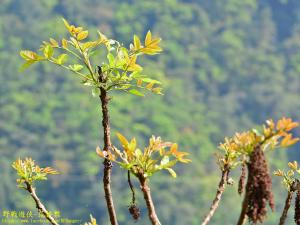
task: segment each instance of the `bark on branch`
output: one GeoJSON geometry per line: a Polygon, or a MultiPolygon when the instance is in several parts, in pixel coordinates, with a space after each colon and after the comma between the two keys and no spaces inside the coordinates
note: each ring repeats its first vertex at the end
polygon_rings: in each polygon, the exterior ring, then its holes
{"type": "Polygon", "coordinates": [[[285,220],[286,220],[289,208],[290,208],[293,195],[293,191],[288,191],[288,194],[286,199],[284,208],[281,216],[280,219],[279,225],[283,225],[285,224],[285,220]]]}
{"type": "Polygon", "coordinates": [[[30,183],[26,182],[25,181],[26,186],[26,190],[30,193],[31,196],[34,200],[36,204],[36,209],[37,207],[38,211],[42,213],[49,222],[53,225],[59,225],[55,220],[50,214],[43,204],[42,203],[38,197],[35,191],[35,189],[30,183]]]}
{"type": "Polygon", "coordinates": [[[206,216],[201,224],[201,225],[205,225],[208,224],[215,212],[219,205],[219,203],[221,199],[222,195],[225,190],[228,179],[229,171],[228,169],[224,169],[222,172],[221,180],[220,180],[216,194],[215,198],[214,199],[210,208],[210,210],[206,216]]]}
{"type": "Polygon", "coordinates": [[[151,196],[150,187],[148,186],[146,178],[142,175],[142,174],[138,177],[140,182],[142,193],[143,191],[144,199],[145,199],[148,211],[148,215],[152,225],[161,225],[160,221],[159,220],[155,211],[155,209],[153,201],[151,196]]]}
{"type": "Polygon", "coordinates": [[[246,191],[242,205],[242,209],[240,214],[239,219],[237,223],[237,225],[244,225],[246,222],[247,217],[248,201],[248,192],[246,191]]]}
{"type": "MultiPolygon", "coordinates": [[[[108,211],[110,219],[111,225],[118,225],[116,214],[113,201],[111,187],[110,185],[111,181],[111,176],[112,164],[110,160],[109,159],[105,159],[103,165],[104,163],[104,170],[103,181],[105,197],[108,211]]],[[[103,151],[109,152],[111,148],[110,131],[109,117],[108,106],[109,98],[106,90],[102,87],[100,87],[100,96],[102,112],[102,122],[103,130],[104,146],[103,151]]],[[[99,80],[103,82],[103,74],[99,72],[99,80]]]]}

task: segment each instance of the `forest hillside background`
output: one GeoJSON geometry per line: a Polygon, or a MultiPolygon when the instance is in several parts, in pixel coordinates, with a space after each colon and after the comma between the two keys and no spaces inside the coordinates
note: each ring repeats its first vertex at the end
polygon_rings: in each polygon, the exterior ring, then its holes
{"type": "MultiPolygon", "coordinates": [[[[40,64],[20,73],[19,68],[23,62],[18,53],[22,49],[37,49],[43,39],[60,37],[66,33],[61,18],[65,18],[72,23],[88,28],[95,38],[99,30],[110,38],[121,40],[128,47],[134,34],[144,36],[150,28],[154,36],[162,37],[163,54],[142,60],[146,73],[164,83],[164,95],[139,97],[122,94],[112,100],[110,109],[113,141],[116,142],[116,131],[120,132],[127,137],[137,137],[139,146],[143,146],[152,134],[159,135],[165,140],[178,143],[182,151],[190,152],[193,162],[186,166],[177,166],[178,178],[173,180],[166,172],[154,177],[150,183],[159,218],[164,225],[198,225],[209,207],[217,186],[219,171],[213,154],[224,137],[254,127],[269,118],[278,119],[284,115],[300,122],[300,0],[151,0],[0,0],[0,192],[0,210],[36,210],[30,197],[16,188],[14,171],[9,164],[18,157],[32,156],[41,166],[52,166],[63,174],[38,185],[38,193],[48,207],[53,210],[59,210],[63,217],[87,221],[91,212],[100,224],[107,225],[108,221],[101,181],[102,161],[95,153],[96,145],[102,145],[100,127],[100,109],[99,100],[93,97],[87,88],[82,87],[78,79],[59,68],[46,64],[40,64]]],[[[127,173],[114,165],[112,186],[120,224],[125,225],[134,224],[128,212],[131,197],[127,182],[127,173]]],[[[210,225],[236,224],[242,198],[237,195],[237,178],[240,170],[232,174],[235,183],[225,193],[219,208],[210,225]]],[[[272,152],[267,155],[272,170],[285,167],[287,160],[300,160],[299,144],[290,149],[272,152]]],[[[266,225],[276,224],[283,206],[286,193],[278,178],[274,178],[276,209],[274,213],[269,214],[266,225]]],[[[142,210],[141,220],[137,223],[143,225],[149,224],[142,196],[139,191],[138,203],[142,210]]],[[[136,190],[140,187],[135,182],[136,190]]]]}

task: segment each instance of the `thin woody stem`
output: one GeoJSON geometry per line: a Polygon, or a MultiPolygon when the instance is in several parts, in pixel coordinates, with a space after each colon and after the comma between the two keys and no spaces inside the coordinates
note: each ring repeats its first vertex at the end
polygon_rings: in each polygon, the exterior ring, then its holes
{"type": "Polygon", "coordinates": [[[133,185],[131,181],[130,171],[128,169],[128,183],[130,187],[132,194],[132,204],[135,204],[135,191],[133,185]]]}
{"type": "Polygon", "coordinates": [[[49,222],[53,225],[59,225],[55,220],[50,214],[43,204],[42,203],[38,197],[35,191],[35,189],[30,183],[26,182],[25,181],[26,186],[26,190],[30,193],[31,196],[34,200],[36,204],[36,209],[37,207],[38,211],[42,213],[49,222]]]}
{"type": "Polygon", "coordinates": [[[229,169],[227,169],[225,168],[222,172],[221,180],[220,180],[216,194],[215,198],[214,199],[210,208],[210,210],[206,216],[201,224],[201,225],[205,225],[208,224],[215,212],[218,207],[223,193],[224,193],[226,186],[227,180],[228,182],[229,169]]]}
{"type": "Polygon", "coordinates": [[[290,208],[293,195],[294,192],[292,191],[288,191],[288,195],[287,195],[284,208],[282,214],[280,218],[279,225],[283,225],[285,224],[285,220],[286,220],[289,208],[290,208]]]}
{"type": "Polygon", "coordinates": [[[144,199],[145,199],[148,211],[148,215],[152,225],[161,225],[160,221],[159,220],[155,211],[155,209],[153,201],[151,196],[150,187],[148,186],[146,178],[143,177],[143,175],[139,175],[139,177],[138,177],[140,182],[142,193],[143,191],[144,199]]]}
{"type": "MultiPolygon", "coordinates": [[[[111,187],[110,185],[111,181],[111,177],[112,163],[111,162],[107,157],[104,161],[104,166],[103,183],[106,202],[109,215],[110,219],[111,225],[118,225],[117,218],[114,206],[112,195],[111,187]]],[[[102,122],[104,137],[103,135],[104,141],[104,146],[103,151],[107,152],[107,154],[110,150],[112,146],[110,138],[110,130],[109,117],[108,106],[109,98],[107,92],[107,90],[102,87],[100,87],[100,96],[102,112],[102,122]]],[[[99,71],[99,81],[103,81],[103,75],[104,74],[99,71]]]]}
{"type": "Polygon", "coordinates": [[[240,214],[239,219],[237,223],[237,225],[244,225],[246,221],[247,217],[248,204],[248,192],[246,189],[246,192],[244,196],[244,199],[242,205],[242,209],[240,214]]]}

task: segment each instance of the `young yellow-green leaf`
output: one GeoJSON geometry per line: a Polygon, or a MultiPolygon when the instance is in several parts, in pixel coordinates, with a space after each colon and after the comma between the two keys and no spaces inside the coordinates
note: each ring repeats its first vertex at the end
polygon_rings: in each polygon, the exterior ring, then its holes
{"type": "Polygon", "coordinates": [[[86,31],[81,31],[77,36],[77,40],[82,41],[80,40],[84,40],[86,37],[87,39],[88,33],[87,29],[86,31]]]}
{"type": "Polygon", "coordinates": [[[32,60],[28,60],[20,67],[19,71],[22,72],[26,69],[31,65],[35,63],[37,61],[32,60]]]}
{"type": "Polygon", "coordinates": [[[135,82],[137,83],[137,87],[141,87],[143,82],[142,79],[139,79],[135,82]]]}
{"type": "Polygon", "coordinates": [[[139,65],[137,64],[136,63],[137,56],[135,55],[127,59],[127,64],[128,62],[127,69],[129,71],[142,71],[143,68],[139,65]]]}
{"type": "Polygon", "coordinates": [[[77,40],[75,38],[71,37],[70,40],[71,40],[71,44],[77,49],[79,49],[80,48],[78,42],[77,44],[77,40]]]}
{"type": "Polygon", "coordinates": [[[97,156],[98,155],[103,158],[107,157],[106,156],[102,150],[101,150],[99,146],[97,146],[96,149],[97,156]]]}
{"type": "Polygon", "coordinates": [[[143,82],[157,84],[161,84],[161,82],[160,81],[149,78],[141,78],[143,82]]]}
{"type": "Polygon", "coordinates": [[[150,31],[148,31],[148,32],[145,39],[145,46],[140,50],[141,52],[146,54],[153,55],[158,53],[162,51],[162,50],[158,45],[161,40],[162,39],[158,38],[152,39],[152,35],[150,31]]]}
{"type": "Polygon", "coordinates": [[[70,25],[67,21],[67,19],[66,21],[63,17],[62,19],[65,26],[68,30],[70,29],[70,25]]]}
{"type": "Polygon", "coordinates": [[[273,174],[276,176],[284,176],[284,172],[282,170],[278,169],[276,172],[275,170],[273,174]]]}
{"type": "Polygon", "coordinates": [[[141,44],[140,40],[138,36],[134,35],[134,49],[137,50],[141,48],[141,44]]]}
{"type": "Polygon", "coordinates": [[[100,44],[106,44],[104,45],[108,44],[109,41],[107,37],[99,31],[98,30],[99,39],[98,37],[97,43],[100,44]]]}
{"type": "Polygon", "coordinates": [[[98,87],[96,87],[92,89],[92,96],[94,97],[98,97],[100,93],[100,91],[98,87]]]}
{"type": "Polygon", "coordinates": [[[152,83],[148,83],[146,86],[146,89],[151,90],[154,84],[155,83],[150,82],[152,83]]]}
{"type": "Polygon", "coordinates": [[[73,64],[75,65],[71,65],[68,67],[72,70],[77,72],[83,69],[85,67],[83,65],[77,64],[73,64]]]}
{"type": "Polygon", "coordinates": [[[84,51],[94,47],[98,45],[98,42],[94,41],[89,41],[91,42],[87,42],[82,45],[82,50],[84,51]]]}
{"type": "Polygon", "coordinates": [[[176,172],[172,169],[170,168],[166,168],[172,176],[174,178],[178,177],[177,176],[176,172]]]}
{"type": "Polygon", "coordinates": [[[129,93],[139,96],[144,96],[144,94],[139,91],[135,89],[132,89],[128,91],[129,93]]]}
{"type": "Polygon", "coordinates": [[[117,136],[119,140],[124,148],[128,146],[129,144],[128,140],[120,133],[116,133],[117,136]]]}
{"type": "Polygon", "coordinates": [[[296,170],[298,169],[298,165],[297,161],[293,161],[295,162],[289,162],[288,165],[291,169],[296,170]]]}
{"type": "Polygon", "coordinates": [[[53,54],[53,49],[51,45],[47,45],[44,49],[44,51],[43,52],[46,58],[51,58],[53,54]]]}
{"type": "Polygon", "coordinates": [[[52,38],[50,38],[50,43],[52,47],[59,47],[59,46],[58,42],[54,39],[52,38]]]}
{"type": "Polygon", "coordinates": [[[62,46],[64,49],[68,49],[67,48],[68,43],[67,40],[63,38],[62,41],[62,46]]]}
{"type": "Polygon", "coordinates": [[[60,57],[57,58],[57,63],[60,65],[64,64],[67,60],[68,59],[68,55],[66,54],[62,54],[58,56],[60,57]]]}
{"type": "Polygon", "coordinates": [[[158,87],[154,88],[151,90],[151,91],[155,93],[155,94],[162,95],[164,94],[160,91],[162,91],[162,88],[158,87]]]}
{"type": "Polygon", "coordinates": [[[152,35],[150,30],[149,30],[146,35],[145,42],[145,47],[151,44],[152,39],[152,35]]]}
{"type": "Polygon", "coordinates": [[[108,53],[107,57],[109,62],[110,67],[114,67],[115,61],[115,59],[113,55],[114,54],[108,53]]]}
{"type": "Polygon", "coordinates": [[[38,60],[39,57],[35,52],[27,50],[24,50],[20,51],[20,56],[26,60],[38,60]]]}

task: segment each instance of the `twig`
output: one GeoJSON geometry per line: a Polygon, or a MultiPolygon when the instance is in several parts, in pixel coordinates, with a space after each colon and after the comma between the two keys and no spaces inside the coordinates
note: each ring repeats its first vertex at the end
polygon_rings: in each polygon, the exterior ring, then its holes
{"type": "Polygon", "coordinates": [[[135,191],[133,185],[131,181],[130,175],[130,171],[128,169],[128,183],[130,187],[132,194],[132,204],[135,204],[135,191]]]}
{"type": "Polygon", "coordinates": [[[279,225],[283,225],[285,224],[285,220],[286,220],[289,208],[290,208],[293,195],[294,192],[289,190],[288,193],[285,203],[285,205],[281,216],[280,219],[279,225]]]}
{"type": "Polygon", "coordinates": [[[153,225],[161,225],[160,221],[159,220],[155,211],[155,209],[153,201],[151,195],[150,189],[147,183],[147,181],[143,174],[139,174],[138,178],[139,178],[140,183],[142,192],[143,192],[144,198],[145,199],[148,211],[148,215],[150,220],[152,224],[153,225]]]}
{"type": "Polygon", "coordinates": [[[210,208],[210,210],[201,224],[201,225],[205,225],[208,224],[215,212],[219,205],[219,203],[221,199],[222,195],[225,190],[226,185],[228,180],[229,171],[230,170],[225,168],[222,172],[221,180],[220,180],[216,194],[216,195],[214,199],[210,208]]]}
{"type": "Polygon", "coordinates": [[[237,225],[244,225],[246,221],[247,217],[248,204],[248,193],[247,188],[246,190],[243,201],[242,205],[242,209],[240,214],[239,219],[237,223],[237,225]]]}
{"type": "Polygon", "coordinates": [[[128,183],[130,187],[132,194],[132,201],[128,209],[129,209],[129,212],[135,221],[137,221],[139,219],[140,215],[140,210],[136,203],[135,192],[133,185],[131,181],[130,173],[131,173],[128,169],[128,183]]]}
{"type": "MultiPolygon", "coordinates": [[[[111,225],[118,225],[116,214],[113,201],[111,187],[110,185],[111,181],[111,175],[112,165],[111,161],[107,158],[104,161],[104,170],[103,181],[105,196],[108,211],[110,219],[111,225]]],[[[110,136],[110,128],[109,119],[108,106],[109,98],[107,94],[107,90],[106,90],[102,87],[100,87],[100,96],[102,111],[102,122],[104,137],[104,146],[103,151],[109,152],[112,145],[111,143],[110,136]]],[[[103,81],[103,74],[100,69],[99,74],[99,81],[103,81]]]]}
{"type": "Polygon", "coordinates": [[[36,208],[37,208],[39,212],[41,212],[50,223],[54,225],[59,225],[55,220],[50,214],[43,204],[42,203],[36,194],[35,189],[30,183],[26,182],[25,181],[26,186],[26,190],[30,193],[31,196],[34,200],[36,204],[36,208]]]}

